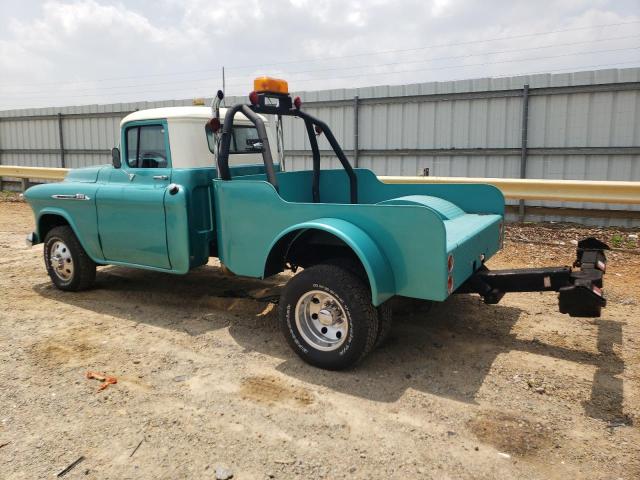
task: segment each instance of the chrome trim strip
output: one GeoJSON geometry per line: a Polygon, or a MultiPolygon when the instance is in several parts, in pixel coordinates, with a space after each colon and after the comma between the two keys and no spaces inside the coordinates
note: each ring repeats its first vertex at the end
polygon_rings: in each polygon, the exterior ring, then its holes
{"type": "Polygon", "coordinates": [[[84,201],[92,199],[91,198],[84,194],[78,193],[76,194],[57,194],[51,195],[51,198],[55,199],[72,200],[80,200],[84,201]]]}

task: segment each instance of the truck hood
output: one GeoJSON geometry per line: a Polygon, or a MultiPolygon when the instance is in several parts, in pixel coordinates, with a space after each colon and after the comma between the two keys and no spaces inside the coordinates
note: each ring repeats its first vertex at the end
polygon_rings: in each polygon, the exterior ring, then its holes
{"type": "Polygon", "coordinates": [[[97,166],[94,166],[75,169],[70,170],[65,177],[65,181],[81,182],[86,183],[95,183],[97,180],[99,172],[103,169],[108,167],[108,165],[101,165],[97,166]]]}

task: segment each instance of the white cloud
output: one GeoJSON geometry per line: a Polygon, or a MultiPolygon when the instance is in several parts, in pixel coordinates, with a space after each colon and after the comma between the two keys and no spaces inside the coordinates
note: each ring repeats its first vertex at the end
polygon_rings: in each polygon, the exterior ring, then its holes
{"type": "Polygon", "coordinates": [[[175,98],[212,94],[219,86],[220,66],[227,66],[227,84],[232,95],[248,90],[253,74],[271,73],[287,77],[293,90],[414,82],[549,70],[637,60],[640,65],[640,53],[636,50],[553,58],[556,54],[640,46],[639,38],[610,39],[639,32],[638,24],[605,28],[577,30],[484,43],[485,39],[640,20],[637,0],[551,0],[535,2],[511,2],[499,0],[284,0],[267,2],[254,0],[49,0],[41,4],[35,0],[23,0],[16,8],[0,3],[0,109],[21,105],[73,104],[175,98]],[[418,49],[430,45],[450,46],[418,49]],[[536,57],[530,62],[514,61],[536,57]],[[594,40],[598,42],[569,45],[594,40]]]}
{"type": "Polygon", "coordinates": [[[431,12],[434,17],[439,17],[444,15],[448,11],[452,4],[452,0],[433,0],[431,12]]]}

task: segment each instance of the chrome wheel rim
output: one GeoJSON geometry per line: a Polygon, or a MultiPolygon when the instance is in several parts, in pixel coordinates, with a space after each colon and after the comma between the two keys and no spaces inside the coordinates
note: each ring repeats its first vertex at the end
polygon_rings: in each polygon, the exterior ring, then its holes
{"type": "Polygon", "coordinates": [[[320,290],[313,290],[304,294],[297,303],[295,310],[295,319],[297,328],[304,340],[315,349],[323,351],[332,351],[338,349],[346,340],[349,328],[349,321],[344,309],[335,296],[320,290]]]}
{"type": "Polygon", "coordinates": [[[64,281],[68,281],[73,277],[74,269],[74,265],[70,250],[64,242],[57,240],[51,245],[49,258],[49,262],[52,270],[58,278],[64,281]]]}

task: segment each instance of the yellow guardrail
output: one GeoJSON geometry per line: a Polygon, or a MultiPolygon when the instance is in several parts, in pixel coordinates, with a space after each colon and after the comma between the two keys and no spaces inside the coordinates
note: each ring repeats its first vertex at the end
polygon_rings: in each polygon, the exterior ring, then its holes
{"type": "MultiPolygon", "coordinates": [[[[499,188],[507,199],[567,201],[627,204],[640,204],[640,182],[618,181],[589,181],[493,178],[439,177],[406,176],[380,176],[380,180],[385,183],[399,183],[426,184],[430,183],[469,184],[490,184],[499,188]]],[[[32,179],[62,180],[69,169],[58,168],[24,167],[0,165],[0,177],[32,179]]]]}
{"type": "Polygon", "coordinates": [[[16,166],[0,165],[0,177],[22,178],[29,179],[62,180],[68,171],[70,169],[60,168],[30,167],[16,166]]]}
{"type": "Polygon", "coordinates": [[[427,177],[387,176],[378,178],[385,183],[457,183],[474,184],[481,183],[494,185],[501,190],[505,198],[513,199],[608,203],[627,204],[640,204],[640,182],[620,181],[590,181],[495,178],[438,177],[427,177]]]}

